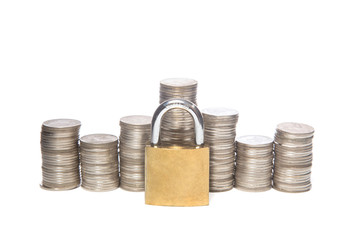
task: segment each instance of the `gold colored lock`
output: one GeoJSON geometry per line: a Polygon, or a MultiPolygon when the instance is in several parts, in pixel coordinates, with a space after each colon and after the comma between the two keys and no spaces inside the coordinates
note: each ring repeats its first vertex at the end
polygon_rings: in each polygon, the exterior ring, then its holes
{"type": "Polygon", "coordinates": [[[145,203],[150,205],[173,206],[201,206],[209,204],[209,148],[204,146],[204,136],[203,119],[201,113],[196,105],[186,100],[178,99],[174,99],[163,102],[157,109],[154,114],[152,121],[151,146],[146,146],[145,163],[145,203]],[[193,117],[195,129],[196,141],[196,146],[192,147],[180,146],[172,146],[168,147],[158,145],[160,134],[160,129],[161,121],[165,113],[173,108],[178,108],[186,110],[193,117]]]}

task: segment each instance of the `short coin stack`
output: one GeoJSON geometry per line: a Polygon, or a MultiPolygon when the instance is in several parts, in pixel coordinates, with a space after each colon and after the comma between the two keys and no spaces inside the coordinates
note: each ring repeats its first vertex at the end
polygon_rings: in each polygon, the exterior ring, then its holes
{"type": "Polygon", "coordinates": [[[67,190],[75,188],[80,185],[79,162],[79,152],[78,147],[79,131],[81,124],[79,120],[65,119],[55,119],[53,120],[46,121],[42,124],[41,141],[42,163],[42,176],[43,174],[42,188],[50,190],[67,190]]]}
{"type": "MultiPolygon", "coordinates": [[[[184,110],[180,109],[173,109],[166,113],[162,121],[161,128],[161,132],[160,141],[162,145],[194,145],[195,139],[194,127],[194,123],[192,118],[190,114],[184,110]]],[[[164,101],[176,98],[179,99],[184,99],[190,101],[195,104],[197,104],[197,81],[192,79],[180,78],[171,78],[160,81],[160,103],[164,102],[164,101]]]]}
{"type": "Polygon", "coordinates": [[[272,186],[271,181],[272,176],[273,160],[273,139],[265,136],[253,135],[237,137],[237,152],[236,163],[235,184],[235,188],[246,191],[257,192],[270,190],[272,186]]]}
{"type": "Polygon", "coordinates": [[[273,187],[279,191],[290,192],[305,192],[311,189],[311,178],[312,155],[312,142],[314,131],[313,127],[305,124],[286,122],[287,123],[282,123],[277,126],[275,137],[275,155],[274,166],[273,187]]]}
{"type": "Polygon", "coordinates": [[[210,147],[210,192],[218,192],[230,190],[233,188],[235,161],[235,146],[236,126],[238,119],[238,111],[224,108],[209,108],[203,110],[205,143],[210,147]]]}
{"type": "Polygon", "coordinates": [[[80,156],[82,179],[82,187],[91,191],[109,191],[118,188],[119,184],[118,154],[118,138],[115,136],[107,134],[92,134],[81,137],[80,142],[80,156]]]}
{"type": "Polygon", "coordinates": [[[151,123],[152,117],[148,116],[135,115],[121,118],[120,123],[121,130],[120,137],[120,187],[126,190],[131,191],[144,191],[145,187],[145,183],[144,182],[145,178],[144,174],[145,170],[145,146],[150,143],[150,139],[151,123]]]}

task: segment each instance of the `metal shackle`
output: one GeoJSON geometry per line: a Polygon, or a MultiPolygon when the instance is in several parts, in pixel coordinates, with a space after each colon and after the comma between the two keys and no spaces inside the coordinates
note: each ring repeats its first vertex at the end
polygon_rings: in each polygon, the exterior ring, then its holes
{"type": "Polygon", "coordinates": [[[156,110],[154,114],[152,119],[151,132],[151,144],[154,145],[158,144],[160,136],[161,122],[163,117],[169,110],[174,109],[181,109],[185,110],[193,117],[194,123],[196,142],[197,145],[203,145],[204,141],[204,128],[202,115],[200,111],[197,106],[193,103],[189,101],[182,99],[173,99],[162,102],[156,110]]]}

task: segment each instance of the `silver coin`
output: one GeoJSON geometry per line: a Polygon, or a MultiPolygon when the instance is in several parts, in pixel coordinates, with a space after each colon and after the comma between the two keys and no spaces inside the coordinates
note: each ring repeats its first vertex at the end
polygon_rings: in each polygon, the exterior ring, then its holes
{"type": "Polygon", "coordinates": [[[245,136],[241,136],[237,138],[236,137],[237,144],[242,144],[247,146],[256,147],[265,146],[265,147],[273,144],[273,138],[267,137],[268,136],[254,135],[247,135],[245,136]]]}
{"type": "Polygon", "coordinates": [[[197,85],[197,81],[193,79],[183,78],[169,78],[161,81],[160,84],[165,85],[163,86],[168,86],[172,88],[175,87],[179,88],[180,87],[184,87],[195,86],[197,85]]]}
{"type": "Polygon", "coordinates": [[[150,140],[151,124],[152,117],[148,116],[138,115],[131,116],[127,116],[120,119],[120,126],[121,130],[120,135],[119,153],[120,163],[120,187],[128,191],[136,191],[134,192],[144,191],[145,187],[145,149],[146,145],[150,144],[150,140]]]}
{"type": "Polygon", "coordinates": [[[280,191],[287,192],[305,192],[311,190],[311,169],[313,157],[312,152],[312,141],[314,132],[314,128],[308,125],[298,123],[289,122],[278,124],[275,135],[275,152],[273,182],[273,188],[280,191]]]}
{"type": "Polygon", "coordinates": [[[89,134],[91,135],[86,135],[80,138],[81,143],[89,144],[93,144],[98,145],[112,143],[117,141],[118,139],[116,136],[108,134],[89,134]]]}
{"type": "MultiPolygon", "coordinates": [[[[162,120],[159,144],[166,146],[173,145],[195,146],[195,140],[194,125],[192,117],[187,111],[180,109],[172,109],[165,114],[162,120]]],[[[178,98],[187,100],[197,105],[197,81],[192,79],[182,78],[171,78],[160,81],[160,93],[159,104],[167,100],[178,98]]]]}
{"type": "Polygon", "coordinates": [[[227,191],[233,188],[235,164],[235,148],[236,126],[238,119],[238,111],[233,109],[223,108],[207,108],[202,111],[204,122],[204,131],[205,143],[210,149],[210,192],[218,192],[227,191]]]}
{"type": "Polygon", "coordinates": [[[314,128],[306,124],[290,122],[286,122],[278,124],[277,129],[278,131],[293,134],[313,134],[314,132],[314,128]]]}
{"type": "Polygon", "coordinates": [[[101,192],[114,190],[119,187],[119,173],[118,150],[118,139],[116,136],[108,134],[89,134],[91,135],[86,135],[80,138],[80,154],[81,172],[82,180],[81,185],[85,190],[101,192]]]}
{"type": "Polygon", "coordinates": [[[235,188],[240,190],[254,192],[266,191],[270,189],[272,184],[271,182],[272,178],[273,158],[273,139],[269,137],[258,135],[249,135],[237,137],[237,143],[236,141],[237,148],[236,152],[237,154],[236,161],[235,184],[235,188]]]}
{"type": "Polygon", "coordinates": [[[41,146],[42,162],[42,175],[43,177],[41,186],[43,189],[59,191],[60,190],[69,190],[78,187],[80,183],[79,162],[79,150],[78,146],[79,130],[81,125],[80,121],[72,119],[55,119],[46,121],[42,124],[41,138],[40,142],[41,146]]]}
{"type": "Polygon", "coordinates": [[[215,118],[216,117],[222,117],[237,116],[239,114],[237,110],[233,109],[226,108],[220,107],[216,107],[218,108],[209,108],[203,109],[202,113],[205,115],[207,115],[215,118]]]}
{"type": "Polygon", "coordinates": [[[139,126],[144,126],[146,127],[151,124],[152,117],[151,116],[137,115],[133,115],[129,116],[123,117],[120,119],[120,125],[123,124],[139,126]]]}
{"type": "Polygon", "coordinates": [[[43,123],[43,127],[46,127],[50,129],[56,128],[54,129],[62,129],[67,128],[80,127],[81,123],[80,121],[72,119],[53,119],[51,120],[46,121],[43,123]]]}

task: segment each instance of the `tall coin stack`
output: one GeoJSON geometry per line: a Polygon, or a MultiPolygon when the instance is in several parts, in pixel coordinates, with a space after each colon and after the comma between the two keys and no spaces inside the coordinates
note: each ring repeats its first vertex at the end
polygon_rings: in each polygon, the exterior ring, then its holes
{"type": "Polygon", "coordinates": [[[274,166],[273,187],[279,191],[290,192],[305,192],[311,190],[311,169],[313,156],[312,153],[312,141],[314,133],[314,128],[305,124],[286,122],[287,123],[282,123],[277,126],[275,137],[275,155],[274,166]]]}
{"type": "Polygon", "coordinates": [[[235,161],[235,146],[236,126],[238,119],[238,111],[232,109],[220,108],[209,108],[203,110],[205,143],[210,147],[210,192],[218,192],[230,190],[233,188],[235,161]]]}
{"type": "Polygon", "coordinates": [[[121,118],[120,121],[121,132],[120,135],[120,182],[120,187],[126,190],[131,191],[144,191],[145,187],[145,146],[149,144],[150,142],[151,123],[152,117],[148,116],[135,115],[121,118]]]}
{"type": "MultiPolygon", "coordinates": [[[[164,115],[161,126],[160,141],[161,145],[194,145],[195,139],[194,126],[194,122],[190,114],[184,110],[180,109],[172,109],[164,115]]],[[[176,98],[183,99],[190,101],[195,104],[197,104],[197,81],[192,79],[180,78],[171,78],[160,81],[160,103],[161,103],[167,100],[176,98]]]]}
{"type": "Polygon", "coordinates": [[[82,179],[82,187],[91,191],[109,191],[119,187],[118,151],[118,138],[115,136],[107,134],[92,134],[81,137],[80,142],[80,156],[82,179]]]}
{"type": "Polygon", "coordinates": [[[270,190],[272,186],[271,179],[272,179],[273,157],[273,139],[265,136],[253,135],[237,137],[237,152],[236,163],[235,184],[235,188],[246,191],[257,192],[270,190]]]}
{"type": "Polygon", "coordinates": [[[42,124],[41,139],[42,165],[42,173],[43,179],[41,187],[49,190],[67,190],[75,188],[80,185],[79,162],[79,152],[78,147],[79,131],[81,124],[79,120],[65,119],[56,119],[47,121],[42,124]]]}

